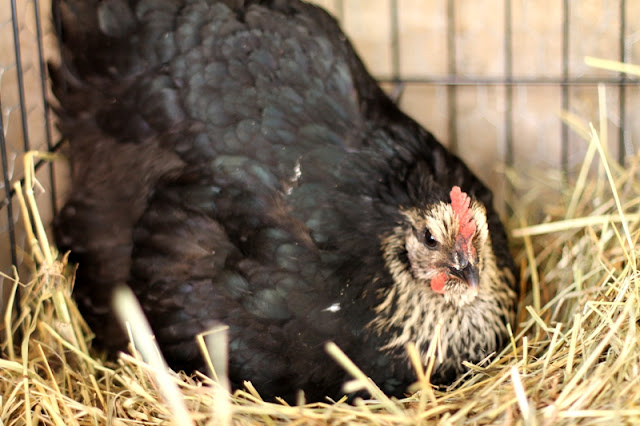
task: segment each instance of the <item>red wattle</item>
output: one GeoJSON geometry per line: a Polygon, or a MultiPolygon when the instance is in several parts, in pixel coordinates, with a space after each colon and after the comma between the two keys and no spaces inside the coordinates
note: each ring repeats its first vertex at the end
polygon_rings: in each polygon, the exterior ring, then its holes
{"type": "Polygon", "coordinates": [[[440,273],[440,274],[433,278],[430,283],[432,290],[440,294],[444,294],[444,286],[446,282],[447,278],[447,274],[445,273],[440,273]]]}

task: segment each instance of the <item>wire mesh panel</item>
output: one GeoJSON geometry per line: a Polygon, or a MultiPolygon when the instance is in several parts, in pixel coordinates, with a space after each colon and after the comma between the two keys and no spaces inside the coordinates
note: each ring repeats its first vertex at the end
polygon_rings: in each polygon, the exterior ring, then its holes
{"type": "MultiPolygon", "coordinates": [[[[640,63],[640,35],[636,23],[640,22],[640,4],[626,0],[359,0],[317,0],[337,17],[371,71],[395,97],[398,93],[400,106],[457,153],[499,194],[503,189],[503,177],[497,170],[504,164],[518,168],[533,165],[550,170],[568,171],[581,162],[586,146],[559,118],[560,110],[568,110],[589,121],[598,122],[598,83],[605,83],[608,115],[608,145],[614,157],[620,160],[634,152],[640,142],[640,121],[633,119],[640,108],[640,95],[635,81],[626,76],[587,67],[584,62],[585,55],[640,63]]],[[[57,150],[57,138],[47,112],[49,96],[44,63],[58,54],[51,28],[49,0],[3,0],[0,10],[0,142],[2,151],[0,205],[0,271],[7,273],[12,263],[20,263],[23,257],[24,235],[17,224],[19,217],[10,184],[23,177],[22,154],[28,149],[57,150]]],[[[51,218],[56,206],[63,200],[67,182],[63,179],[54,179],[54,170],[47,165],[39,169],[40,190],[39,201],[45,220],[51,218]]]]}
{"type": "MultiPolygon", "coordinates": [[[[442,140],[460,154],[500,195],[503,179],[494,166],[501,161],[516,168],[535,166],[547,170],[572,171],[581,163],[587,144],[559,120],[560,111],[565,110],[596,124],[598,120],[598,83],[605,85],[608,120],[608,146],[613,157],[621,161],[637,149],[639,133],[633,115],[638,106],[636,82],[626,76],[588,67],[583,59],[588,56],[638,63],[639,50],[637,25],[640,7],[627,1],[515,1],[511,0],[468,2],[443,0],[435,7],[436,15],[425,12],[428,8],[417,9],[419,2],[389,1],[380,2],[398,10],[399,24],[401,34],[404,27],[403,17],[425,22],[421,35],[415,34],[417,40],[433,37],[433,28],[440,29],[439,43],[448,47],[438,51],[428,42],[421,51],[418,43],[408,49],[401,36],[399,46],[400,67],[395,79],[408,82],[401,105],[442,140]],[[422,61],[418,67],[404,64],[416,64],[416,57],[422,61]]],[[[389,36],[389,44],[393,45],[394,36],[389,36]]]]}
{"type": "Polygon", "coordinates": [[[640,6],[629,1],[563,0],[489,0],[469,2],[450,0],[423,2],[416,0],[376,0],[369,2],[343,0],[331,2],[342,12],[344,25],[367,62],[381,80],[406,82],[401,106],[465,159],[475,171],[495,186],[501,178],[492,172],[492,163],[501,162],[516,166],[532,164],[569,171],[579,163],[586,148],[584,142],[562,125],[558,113],[563,109],[573,112],[587,120],[597,122],[597,83],[605,83],[609,116],[609,146],[614,157],[620,160],[633,151],[640,135],[630,116],[638,105],[636,82],[616,73],[590,68],[584,62],[585,56],[637,62],[639,51],[637,27],[628,24],[638,22],[640,6]],[[393,22],[385,25],[379,20],[381,16],[393,22]],[[365,8],[369,11],[364,17],[359,11],[365,8]]]}
{"type": "MultiPolygon", "coordinates": [[[[5,0],[0,8],[0,138],[1,169],[0,190],[0,272],[12,276],[11,265],[23,265],[25,238],[20,222],[18,206],[13,192],[13,184],[24,177],[23,153],[30,150],[51,151],[55,149],[53,141],[55,137],[51,123],[48,101],[50,97],[46,71],[46,60],[56,53],[53,35],[49,28],[50,2],[5,0]]],[[[35,191],[42,194],[39,198],[43,218],[50,220],[55,209],[56,192],[52,167],[39,165],[37,175],[41,187],[35,191]]],[[[5,304],[6,291],[3,295],[2,305],[5,304]]],[[[0,276],[0,284],[7,280],[0,276]]],[[[5,291],[11,287],[4,286],[5,291]]]]}

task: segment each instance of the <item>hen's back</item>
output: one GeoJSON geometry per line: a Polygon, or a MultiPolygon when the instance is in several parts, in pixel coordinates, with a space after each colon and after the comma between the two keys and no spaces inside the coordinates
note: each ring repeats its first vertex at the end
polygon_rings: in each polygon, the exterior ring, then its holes
{"type": "MultiPolygon", "coordinates": [[[[102,344],[117,349],[124,347],[123,335],[110,314],[110,293],[117,284],[129,284],[137,292],[165,354],[174,367],[190,369],[201,365],[193,336],[218,321],[230,324],[233,380],[249,377],[267,392],[317,382],[317,389],[337,388],[343,375],[319,348],[328,337],[347,348],[370,319],[367,309],[345,323],[326,309],[339,297],[366,291],[347,284],[343,241],[357,231],[344,222],[356,214],[372,215],[367,172],[380,165],[367,163],[359,152],[368,150],[382,163],[392,149],[368,137],[372,120],[384,121],[400,115],[366,72],[332,18],[316,7],[295,1],[102,1],[58,0],[53,6],[62,26],[63,65],[53,72],[56,95],[61,102],[60,125],[71,146],[73,193],[56,221],[57,240],[80,264],[75,296],[102,344]],[[288,355],[283,347],[297,348],[288,355]]],[[[369,250],[379,244],[376,233],[362,236],[359,245],[369,250]]],[[[383,268],[378,256],[367,265],[372,272],[383,268]]],[[[353,252],[354,269],[364,262],[353,252]]]]}

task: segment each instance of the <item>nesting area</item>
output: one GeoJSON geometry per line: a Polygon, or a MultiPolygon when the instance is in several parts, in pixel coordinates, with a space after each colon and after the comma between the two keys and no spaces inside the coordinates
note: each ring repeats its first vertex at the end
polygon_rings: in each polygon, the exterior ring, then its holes
{"type": "MultiPolygon", "coordinates": [[[[345,394],[361,390],[367,397],[310,403],[300,394],[296,404],[263,401],[260,389],[246,381],[244,389],[231,391],[226,377],[227,351],[224,325],[203,336],[199,343],[210,369],[192,376],[168,371],[134,299],[126,292],[120,294],[121,320],[126,323],[133,342],[129,353],[112,362],[92,347],[93,334],[72,300],[75,267],[59,252],[47,233],[56,206],[68,195],[64,184],[66,160],[56,152],[61,144],[46,100],[52,99],[46,83],[46,61],[56,62],[57,44],[49,20],[38,21],[37,10],[49,11],[49,0],[17,0],[17,14],[9,15],[9,8],[0,8],[0,135],[9,163],[2,166],[7,197],[0,202],[0,282],[3,284],[2,304],[8,306],[0,334],[0,423],[6,425],[415,424],[524,424],[524,425],[640,424],[640,345],[638,344],[639,320],[640,154],[632,154],[639,129],[635,119],[640,67],[590,58],[584,55],[637,59],[639,39],[630,27],[640,10],[624,0],[600,4],[596,0],[575,4],[569,1],[544,0],[532,8],[527,2],[493,2],[505,5],[497,15],[485,2],[437,1],[424,13],[420,0],[316,0],[344,23],[368,66],[394,96],[405,89],[399,104],[461,156],[497,194],[497,206],[507,224],[513,254],[522,272],[516,325],[507,348],[476,365],[449,388],[435,388],[428,381],[433,363],[422,364],[416,347],[407,346],[418,379],[403,400],[387,396],[341,352],[340,347],[328,343],[326,351],[353,379],[344,385],[345,394]],[[12,24],[33,36],[14,48],[29,65],[21,69],[13,65],[12,24]],[[503,26],[495,24],[490,36],[473,43],[486,25],[485,14],[494,22],[503,19],[511,40],[502,42],[503,26]],[[570,31],[592,25],[588,38],[570,31]],[[400,6],[390,20],[387,5],[400,6]],[[597,25],[588,16],[603,14],[597,25]],[[44,39],[44,54],[34,39],[44,39]],[[548,12],[565,8],[562,24],[560,14],[548,12]],[[26,91],[26,104],[15,88],[26,91]],[[398,13],[406,26],[397,29],[398,13]],[[620,53],[610,48],[621,40],[620,53]],[[381,39],[391,33],[391,43],[381,39]]],[[[427,353],[432,361],[441,355],[435,338],[427,353]]]]}
{"type": "MultiPolygon", "coordinates": [[[[567,181],[561,173],[505,171],[518,201],[510,204],[513,215],[509,225],[514,252],[522,270],[522,290],[517,329],[512,331],[511,344],[496,356],[479,365],[468,365],[470,371],[449,389],[434,390],[428,381],[430,367],[415,363],[418,380],[414,386],[415,393],[400,400],[388,398],[335,347],[328,345],[327,352],[350,373],[354,380],[346,384],[346,390],[366,389],[372,398],[306,404],[301,394],[297,406],[262,401],[260,391],[247,382],[244,389],[228,393],[224,372],[224,338],[212,339],[203,348],[211,360],[212,372],[193,376],[167,372],[153,347],[137,347],[132,356],[124,354],[114,364],[91,351],[91,335],[71,298],[74,267],[47,242],[31,188],[37,184],[28,172],[24,190],[17,188],[23,216],[31,218],[26,238],[31,242],[36,277],[30,283],[13,276],[17,310],[8,311],[3,324],[14,331],[1,342],[5,357],[0,361],[2,406],[0,418],[4,424],[102,424],[125,425],[154,424],[356,424],[460,424],[552,424],[631,423],[640,422],[640,348],[638,344],[639,292],[638,254],[640,185],[637,180],[640,156],[630,159],[628,167],[621,167],[609,157],[606,138],[606,111],[602,102],[601,122],[590,124],[569,113],[562,118],[584,139],[587,154],[574,180],[567,181]]],[[[147,333],[143,321],[133,316],[128,319],[132,335],[147,333]]],[[[28,155],[24,169],[30,170],[34,158],[28,155]]],[[[436,343],[430,349],[431,358],[439,356],[436,343]]],[[[418,360],[414,346],[406,349],[418,360]]]]}

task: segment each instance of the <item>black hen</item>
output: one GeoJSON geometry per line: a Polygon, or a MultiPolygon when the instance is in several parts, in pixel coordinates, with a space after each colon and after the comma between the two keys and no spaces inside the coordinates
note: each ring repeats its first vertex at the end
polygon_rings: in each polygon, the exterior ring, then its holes
{"type": "Polygon", "coordinates": [[[169,363],[176,369],[198,369],[204,366],[193,336],[218,322],[230,325],[230,376],[236,386],[250,379],[265,396],[288,396],[303,388],[311,399],[338,395],[346,375],[323,350],[326,341],[335,341],[384,391],[400,396],[415,379],[404,346],[415,341],[424,354],[438,321],[442,321],[442,344],[432,381],[446,384],[463,372],[462,361],[479,361],[503,346],[515,307],[515,270],[501,222],[493,209],[491,192],[453,155],[393,104],[370,76],[333,18],[317,7],[295,0],[250,1],[160,0],[56,0],[53,9],[61,27],[62,66],[52,70],[62,132],[70,140],[73,171],[73,193],[56,221],[57,242],[79,262],[76,298],[102,344],[112,349],[124,348],[125,341],[110,312],[110,295],[115,285],[128,283],[139,297],[169,363]]]}

